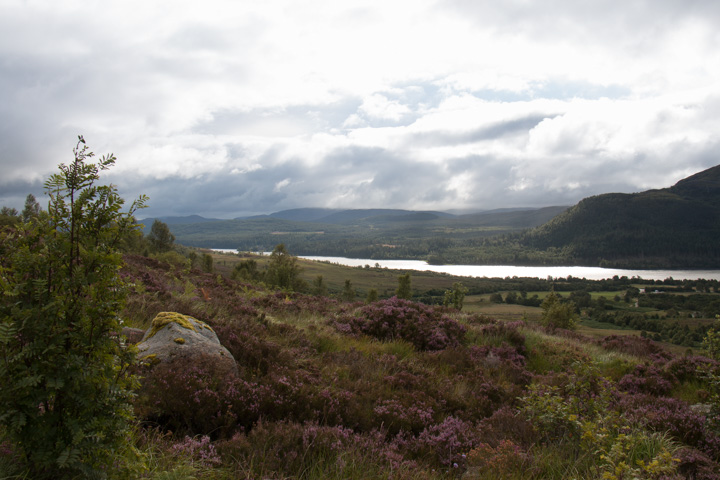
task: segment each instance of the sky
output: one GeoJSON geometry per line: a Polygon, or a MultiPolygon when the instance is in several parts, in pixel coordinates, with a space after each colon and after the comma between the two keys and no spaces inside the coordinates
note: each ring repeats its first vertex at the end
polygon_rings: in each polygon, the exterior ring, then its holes
{"type": "Polygon", "coordinates": [[[403,208],[417,210],[477,210],[574,204],[591,195],[669,187],[683,178],[720,163],[720,3],[715,0],[361,0],[170,1],[166,0],[0,0],[0,205],[21,209],[28,192],[42,199],[43,183],[63,163],[71,163],[78,134],[98,157],[113,152],[118,161],[101,179],[116,186],[128,204],[142,193],[150,196],[143,218],[196,214],[216,218],[232,218],[304,207],[345,208],[403,208]]]}

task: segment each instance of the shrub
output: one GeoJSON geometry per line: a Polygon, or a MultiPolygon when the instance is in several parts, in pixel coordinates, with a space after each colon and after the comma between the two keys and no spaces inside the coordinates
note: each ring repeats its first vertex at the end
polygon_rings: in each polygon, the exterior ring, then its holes
{"type": "Polygon", "coordinates": [[[689,448],[685,447],[678,450],[675,454],[679,461],[677,470],[679,474],[685,478],[697,480],[720,480],[720,464],[713,461],[705,454],[694,448],[689,448]]]}
{"type": "Polygon", "coordinates": [[[492,321],[492,323],[488,323],[481,326],[478,331],[484,342],[498,345],[507,344],[517,348],[524,347],[525,341],[525,336],[519,330],[526,325],[521,321],[510,322],[492,321]]]}
{"type": "Polygon", "coordinates": [[[402,401],[407,399],[406,398],[394,399],[379,400],[373,410],[379,423],[392,434],[396,434],[402,431],[409,432],[416,434],[424,430],[426,426],[432,424],[435,411],[433,407],[430,403],[414,398],[414,402],[402,401]]]}
{"type": "Polygon", "coordinates": [[[558,328],[563,329],[574,329],[577,321],[576,307],[573,301],[562,303],[559,297],[553,290],[545,299],[541,305],[543,312],[541,319],[541,323],[545,326],[554,329],[558,328]]]}
{"type": "Polygon", "coordinates": [[[687,403],[676,399],[637,394],[623,396],[620,401],[619,408],[630,423],[635,423],[655,432],[668,432],[676,439],[692,447],[696,447],[716,460],[720,460],[720,437],[708,428],[706,416],[693,411],[687,403]]]}
{"type": "Polygon", "coordinates": [[[606,349],[641,357],[650,357],[662,359],[664,361],[669,360],[672,356],[659,345],[650,339],[631,335],[611,335],[596,341],[600,346],[606,349]]]}
{"type": "Polygon", "coordinates": [[[199,437],[194,437],[186,436],[182,442],[174,444],[171,449],[173,455],[185,460],[189,459],[194,463],[196,463],[203,467],[211,467],[220,464],[221,460],[214,445],[210,441],[210,437],[206,435],[199,437]]]}
{"type": "Polygon", "coordinates": [[[81,136],[74,150],[74,161],[69,165],[60,164],[60,173],[52,175],[44,187],[50,198],[48,209],[11,231],[0,232],[0,384],[0,421],[30,467],[32,478],[68,478],[97,475],[111,468],[121,476],[125,463],[118,452],[132,452],[128,445],[131,416],[130,395],[134,380],[126,374],[132,355],[117,338],[121,327],[118,317],[126,296],[126,290],[118,275],[121,259],[119,246],[137,227],[132,214],[146,202],[144,197],[135,202],[127,213],[121,213],[123,202],[114,186],[98,186],[99,172],[113,165],[115,157],[106,155],[96,164],[85,163],[92,155],[81,136]]]}
{"type": "Polygon", "coordinates": [[[632,373],[627,374],[621,378],[618,384],[619,389],[632,394],[636,394],[643,393],[658,396],[663,396],[669,394],[674,385],[677,381],[671,374],[653,365],[637,365],[632,373]]]}
{"type": "Polygon", "coordinates": [[[415,457],[428,461],[440,466],[457,468],[464,465],[464,454],[478,444],[478,434],[475,425],[450,416],[444,419],[441,423],[430,426],[423,430],[418,437],[411,442],[409,446],[415,457]]]}
{"type": "Polygon", "coordinates": [[[136,411],[141,417],[158,423],[166,428],[192,435],[211,435],[218,436],[230,433],[239,425],[251,425],[258,418],[261,399],[264,395],[262,389],[256,384],[237,378],[226,364],[219,364],[214,356],[198,355],[190,365],[186,359],[180,357],[152,366],[148,366],[136,404],[136,411]]]}
{"type": "Polygon", "coordinates": [[[465,327],[438,310],[429,306],[394,297],[388,300],[384,300],[363,306],[353,314],[342,316],[334,321],[337,330],[344,333],[363,334],[382,340],[391,340],[402,339],[411,343],[419,350],[441,350],[445,348],[459,346],[462,342],[466,331],[465,327]]]}

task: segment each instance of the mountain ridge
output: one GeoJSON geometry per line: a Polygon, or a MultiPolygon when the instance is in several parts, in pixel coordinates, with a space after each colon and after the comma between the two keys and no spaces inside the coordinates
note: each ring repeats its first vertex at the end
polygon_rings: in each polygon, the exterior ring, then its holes
{"type": "Polygon", "coordinates": [[[674,268],[720,266],[720,165],[682,179],[670,187],[629,194],[609,193],[586,198],[545,224],[530,231],[523,238],[523,243],[528,247],[540,249],[562,249],[577,262],[593,265],[642,268],[646,266],[662,266],[674,268]]]}

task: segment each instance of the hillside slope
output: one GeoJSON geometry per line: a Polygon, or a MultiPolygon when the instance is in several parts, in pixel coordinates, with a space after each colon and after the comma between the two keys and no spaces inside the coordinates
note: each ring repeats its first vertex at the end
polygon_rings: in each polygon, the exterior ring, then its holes
{"type": "Polygon", "coordinates": [[[720,167],[716,166],[680,181],[672,187],[633,194],[610,193],[587,198],[545,224],[527,233],[522,241],[528,247],[545,249],[553,247],[563,249],[577,262],[591,265],[632,267],[703,268],[720,268],[720,167]]]}

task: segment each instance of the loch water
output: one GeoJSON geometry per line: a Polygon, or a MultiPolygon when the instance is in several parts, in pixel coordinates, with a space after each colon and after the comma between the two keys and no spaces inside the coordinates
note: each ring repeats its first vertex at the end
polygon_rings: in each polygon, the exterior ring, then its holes
{"type": "MultiPolygon", "coordinates": [[[[720,270],[639,270],[576,266],[522,266],[500,265],[431,265],[421,260],[381,260],[323,256],[304,256],[300,255],[299,258],[316,261],[320,261],[355,267],[362,267],[366,266],[402,270],[429,271],[448,274],[454,276],[500,278],[512,277],[547,278],[565,278],[569,276],[591,280],[599,280],[625,276],[629,278],[638,277],[647,280],[664,280],[671,278],[678,280],[712,279],[720,281],[720,270]]],[[[218,251],[236,253],[234,249],[212,249],[218,251]]]]}

